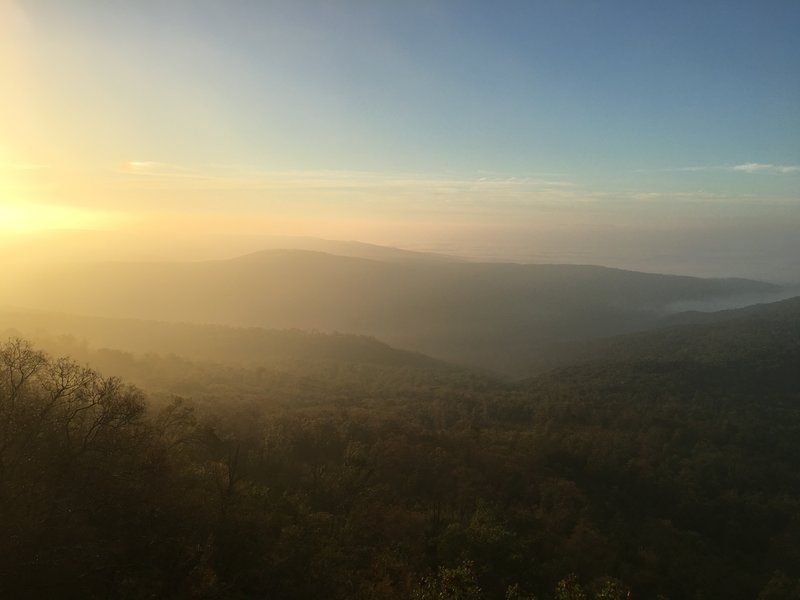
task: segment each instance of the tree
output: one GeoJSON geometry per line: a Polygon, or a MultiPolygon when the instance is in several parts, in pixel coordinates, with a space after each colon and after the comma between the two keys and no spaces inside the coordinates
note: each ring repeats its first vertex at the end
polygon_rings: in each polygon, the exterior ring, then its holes
{"type": "Polygon", "coordinates": [[[454,568],[440,567],[436,575],[424,578],[412,595],[413,600],[480,600],[483,596],[482,591],[477,581],[474,562],[466,561],[454,568]]]}

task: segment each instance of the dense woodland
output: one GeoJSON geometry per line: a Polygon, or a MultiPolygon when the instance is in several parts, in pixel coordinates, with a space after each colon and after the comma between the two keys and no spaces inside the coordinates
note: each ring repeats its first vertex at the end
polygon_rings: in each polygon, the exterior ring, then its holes
{"type": "MultiPolygon", "coordinates": [[[[51,358],[21,339],[10,339],[0,347],[0,589],[1,597],[148,598],[400,598],[430,599],[727,598],[800,598],[800,314],[786,302],[781,309],[613,339],[567,366],[516,384],[404,353],[309,359],[240,366],[168,356],[82,350],[77,340],[61,339],[61,348],[79,360],[51,358]],[[138,384],[144,391],[80,365],[87,363],[138,384]]],[[[345,346],[354,340],[343,336],[327,342],[345,346]]]]}

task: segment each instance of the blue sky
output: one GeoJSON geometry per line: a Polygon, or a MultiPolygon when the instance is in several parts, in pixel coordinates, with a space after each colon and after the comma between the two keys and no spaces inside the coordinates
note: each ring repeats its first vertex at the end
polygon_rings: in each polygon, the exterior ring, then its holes
{"type": "Polygon", "coordinates": [[[167,161],[210,160],[226,163],[230,156],[276,168],[472,172],[487,170],[522,175],[532,172],[573,172],[602,178],[617,172],[694,167],[715,167],[754,163],[790,165],[800,164],[800,44],[797,40],[800,6],[797,2],[383,2],[217,2],[176,0],[169,2],[54,2],[22,2],[42,34],[49,31],[78,46],[46,49],[71,54],[84,76],[70,92],[68,79],[50,82],[56,90],[102,110],[114,109],[145,130],[139,148],[167,161]],[[227,133],[223,147],[189,131],[195,117],[176,112],[180,95],[227,133]],[[162,125],[178,134],[172,143],[165,143],[162,125]]]}
{"type": "MultiPolygon", "coordinates": [[[[164,1],[5,0],[5,62],[0,64],[8,93],[0,122],[7,143],[0,151],[9,181],[18,165],[41,165],[50,175],[14,176],[17,201],[79,205],[85,209],[151,213],[163,205],[175,214],[220,210],[299,220],[304,210],[350,220],[432,218],[467,221],[476,212],[500,225],[510,212],[518,219],[568,212],[577,224],[601,224],[623,218],[654,228],[668,214],[676,227],[730,205],[732,213],[791,221],[800,201],[800,2],[594,2],[573,0],[517,2],[249,1],[168,0],[164,1]],[[48,196],[35,190],[37,186],[57,190],[48,196]]],[[[377,238],[355,228],[347,236],[377,238]]],[[[568,217],[553,226],[568,227],[568,217]]]]}

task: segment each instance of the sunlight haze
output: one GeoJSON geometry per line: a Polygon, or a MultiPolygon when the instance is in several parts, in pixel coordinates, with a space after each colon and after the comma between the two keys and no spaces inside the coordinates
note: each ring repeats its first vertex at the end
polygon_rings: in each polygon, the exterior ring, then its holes
{"type": "Polygon", "coordinates": [[[0,599],[393,600],[799,600],[800,586],[800,0],[0,0],[0,599]]]}
{"type": "Polygon", "coordinates": [[[790,24],[797,21],[797,6],[789,2],[673,3],[662,7],[618,2],[619,12],[590,3],[507,3],[495,10],[485,3],[233,2],[170,2],[156,3],[4,0],[0,5],[0,221],[0,231],[100,229],[182,236],[219,234],[294,235],[347,239],[496,260],[587,263],[709,275],[758,275],[785,280],[800,280],[797,264],[786,257],[800,254],[800,128],[799,50],[790,24]]]}

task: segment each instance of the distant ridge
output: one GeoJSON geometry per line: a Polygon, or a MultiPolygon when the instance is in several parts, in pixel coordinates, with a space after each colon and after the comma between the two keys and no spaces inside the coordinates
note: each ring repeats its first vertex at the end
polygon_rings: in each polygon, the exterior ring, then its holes
{"type": "Polygon", "coordinates": [[[588,341],[577,344],[569,344],[554,348],[549,360],[550,367],[586,363],[625,363],[643,361],[687,361],[710,364],[759,359],[791,353],[800,354],[800,296],[776,302],[759,304],[736,309],[705,313],[689,312],[665,317],[655,329],[588,341]]]}
{"type": "Polygon", "coordinates": [[[15,253],[15,260],[25,263],[48,261],[53,262],[95,262],[102,260],[133,262],[158,262],[222,260],[266,250],[307,250],[349,257],[364,258],[389,262],[462,262],[466,259],[444,254],[415,251],[355,241],[331,240],[311,237],[246,234],[181,234],[165,236],[156,233],[91,230],[52,230],[28,234],[0,237],[0,250],[15,253]]]}
{"type": "Polygon", "coordinates": [[[762,302],[743,307],[716,311],[684,311],[665,318],[664,322],[668,324],[694,324],[715,323],[738,319],[764,319],[773,320],[794,319],[800,317],[800,295],[775,302],[762,302]]]}
{"type": "Polygon", "coordinates": [[[390,262],[434,262],[438,263],[461,262],[467,262],[462,258],[450,255],[428,252],[413,251],[393,247],[354,241],[347,241],[331,240],[308,237],[270,236],[262,240],[262,249],[247,254],[240,257],[276,250],[298,250],[313,251],[345,257],[360,258],[390,262]]]}
{"type": "Polygon", "coordinates": [[[255,327],[241,327],[132,319],[114,319],[48,312],[6,308],[0,310],[0,333],[3,337],[18,335],[34,339],[51,347],[68,340],[70,345],[86,343],[95,348],[109,348],[141,353],[176,354],[187,358],[227,363],[263,364],[285,361],[328,361],[389,366],[432,367],[444,367],[445,363],[416,352],[397,349],[368,336],[287,329],[267,329],[255,327]]]}
{"type": "Polygon", "coordinates": [[[404,348],[453,362],[495,370],[515,376],[529,374],[536,363],[550,355],[553,344],[631,332],[655,326],[675,303],[709,301],[736,306],[737,298],[762,296],[781,292],[780,286],[746,279],[711,279],[646,273],[586,265],[555,265],[419,260],[395,260],[336,255],[315,250],[267,249],[230,259],[183,262],[111,262],[26,270],[1,302],[53,311],[110,317],[237,326],[341,332],[371,336],[398,348],[404,348]]]}

